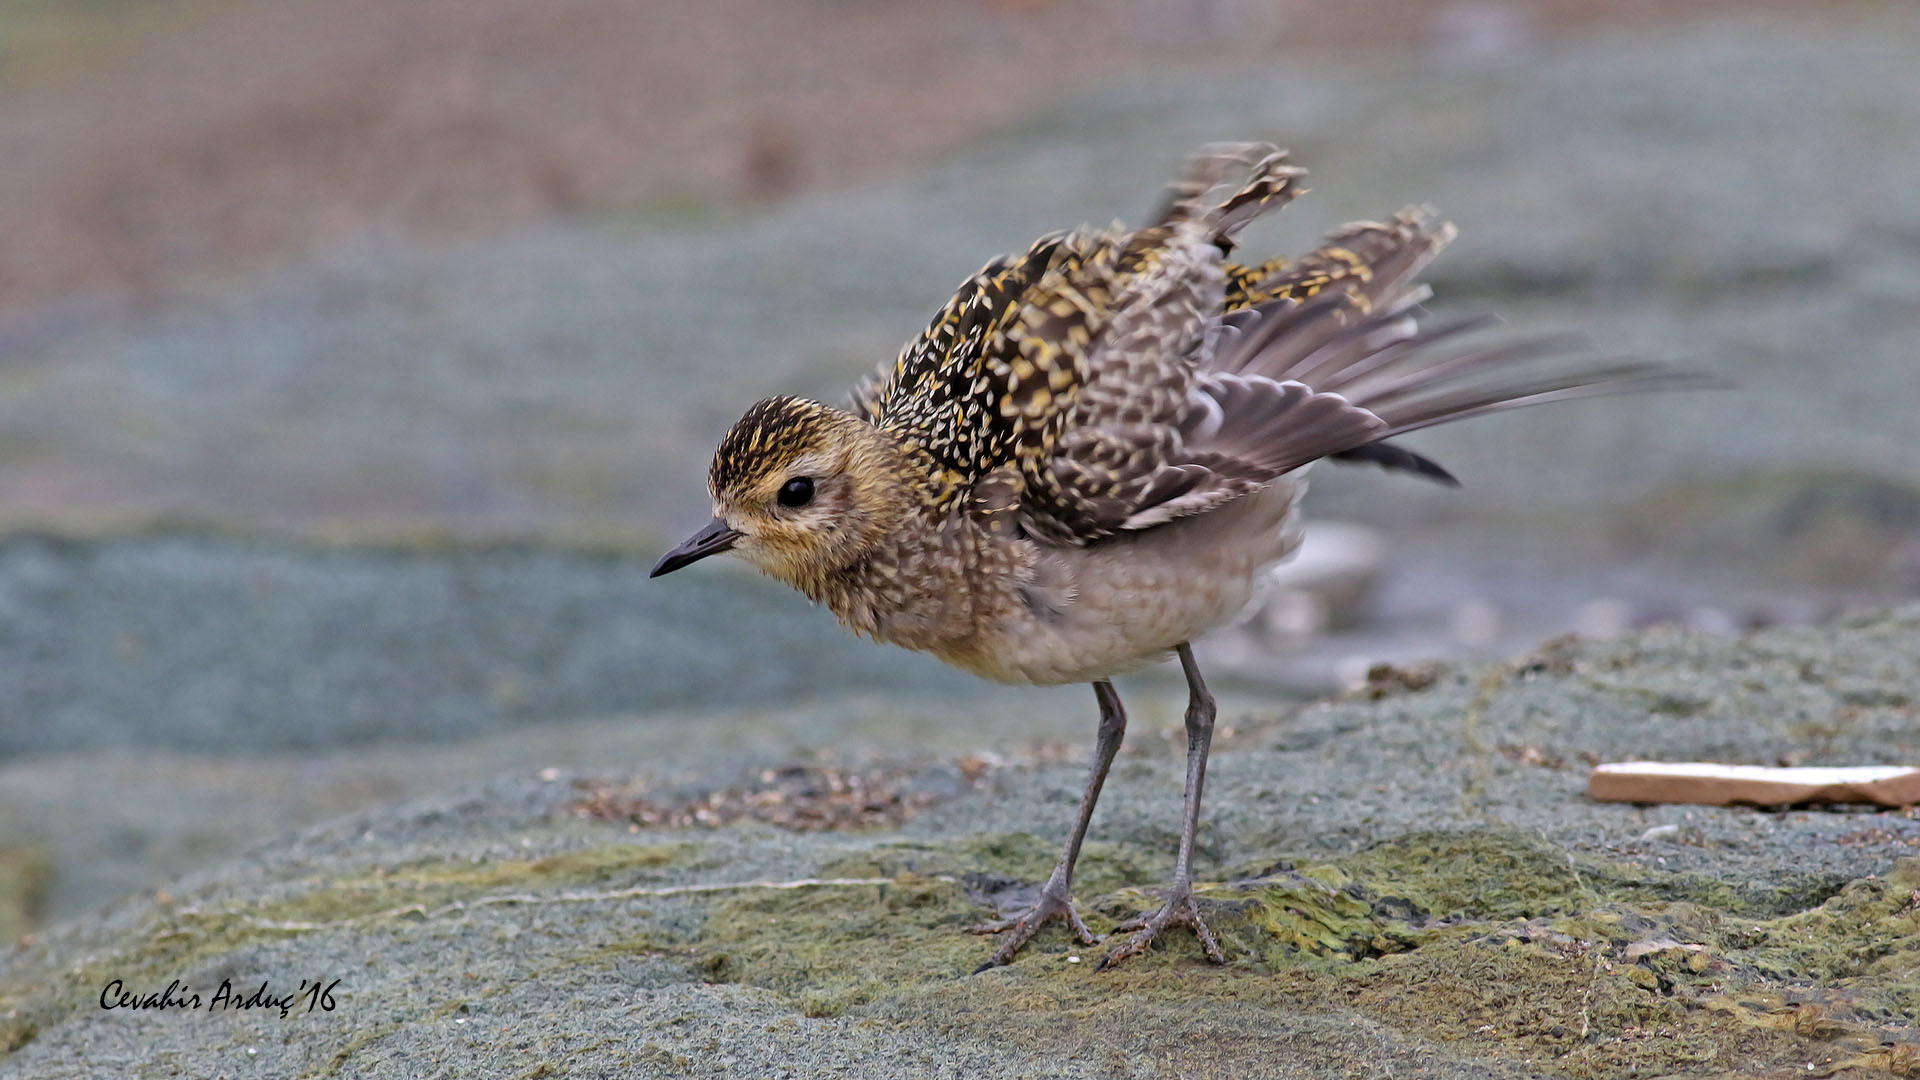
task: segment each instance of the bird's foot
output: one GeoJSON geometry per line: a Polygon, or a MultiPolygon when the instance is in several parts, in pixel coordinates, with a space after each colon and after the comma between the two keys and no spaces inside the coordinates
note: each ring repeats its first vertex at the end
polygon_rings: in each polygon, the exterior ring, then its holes
{"type": "Polygon", "coordinates": [[[1134,956],[1144,953],[1161,932],[1170,926],[1188,926],[1193,930],[1209,960],[1216,964],[1225,962],[1225,957],[1214,936],[1200,916],[1190,885],[1176,882],[1166,902],[1159,909],[1119,924],[1115,929],[1116,934],[1131,930],[1136,931],[1128,941],[1112,952],[1098,965],[1097,970],[1108,970],[1134,956]]]}
{"type": "Polygon", "coordinates": [[[1026,912],[1014,918],[991,921],[970,928],[970,932],[980,934],[1007,933],[1007,937],[989,959],[975,969],[974,974],[1009,964],[1017,953],[1049,922],[1062,921],[1082,944],[1091,945],[1100,940],[1086,925],[1077,912],[1064,885],[1057,886],[1050,880],[1033,906],[1026,912]]]}

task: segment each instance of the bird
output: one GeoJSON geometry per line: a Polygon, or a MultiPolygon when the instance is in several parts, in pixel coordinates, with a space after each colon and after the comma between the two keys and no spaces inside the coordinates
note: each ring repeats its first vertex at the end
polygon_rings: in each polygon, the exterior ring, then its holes
{"type": "Polygon", "coordinates": [[[857,635],[919,651],[996,682],[1036,685],[1091,683],[1099,713],[1095,749],[1082,797],[1059,859],[1031,907],[972,929],[1005,935],[979,971],[1009,964],[1043,927],[1058,921],[1085,946],[1099,942],[1072,902],[1074,867],[1128,720],[1112,678],[1153,663],[1176,658],[1187,681],[1185,793],[1173,874],[1159,906],[1115,927],[1123,939],[1097,966],[1106,970],[1146,951],[1169,927],[1189,927],[1209,961],[1226,960],[1193,895],[1193,854],[1216,706],[1195,659],[1192,640],[1243,615],[1266,573],[1299,547],[1305,474],[1315,461],[1359,462],[1455,485],[1448,469],[1391,439],[1438,424],[1532,404],[1697,384],[1700,379],[1647,360],[1569,362],[1567,339],[1541,336],[1484,344],[1488,316],[1431,320],[1419,276],[1456,230],[1424,206],[1338,228],[1303,257],[1234,262],[1240,232],[1302,193],[1305,171],[1272,143],[1211,143],[1192,156],[1144,227],[1084,227],[1045,234],[1020,254],[996,258],[967,279],[918,336],[856,388],[845,408],[783,394],[753,404],[721,439],[707,474],[714,520],[658,559],[653,578],[727,551],[827,608],[857,635]]]}

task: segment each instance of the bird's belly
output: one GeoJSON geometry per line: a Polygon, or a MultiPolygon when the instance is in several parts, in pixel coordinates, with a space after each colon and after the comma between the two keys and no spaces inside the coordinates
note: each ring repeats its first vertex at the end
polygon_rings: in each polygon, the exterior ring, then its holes
{"type": "Polygon", "coordinates": [[[1306,483],[1291,475],[1264,490],[1214,511],[1085,548],[1057,553],[1060,583],[1028,602],[1015,603],[992,628],[944,659],[996,681],[1043,685],[1098,680],[1159,660],[1176,646],[1235,620],[1246,610],[1265,572],[1296,549],[1301,538],[1294,507],[1306,483]]]}

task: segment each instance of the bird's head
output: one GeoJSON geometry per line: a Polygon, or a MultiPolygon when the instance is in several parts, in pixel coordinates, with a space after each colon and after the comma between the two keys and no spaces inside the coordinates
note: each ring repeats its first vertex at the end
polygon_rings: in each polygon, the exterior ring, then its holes
{"type": "Polygon", "coordinates": [[[767,399],[751,407],[723,438],[711,464],[709,482],[715,514],[713,522],[664,555],[649,576],[666,574],[707,556],[732,551],[763,572],[817,597],[821,584],[862,557],[900,525],[914,503],[899,442],[848,412],[810,401],[785,396],[767,399]]]}

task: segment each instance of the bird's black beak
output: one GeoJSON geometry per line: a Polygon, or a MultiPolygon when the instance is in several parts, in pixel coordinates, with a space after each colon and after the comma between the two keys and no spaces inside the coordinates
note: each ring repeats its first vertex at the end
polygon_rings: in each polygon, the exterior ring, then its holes
{"type": "Polygon", "coordinates": [[[677,546],[666,552],[650,572],[649,577],[654,578],[682,568],[708,556],[725,552],[732,548],[741,534],[716,517],[706,526],[677,546]]]}

